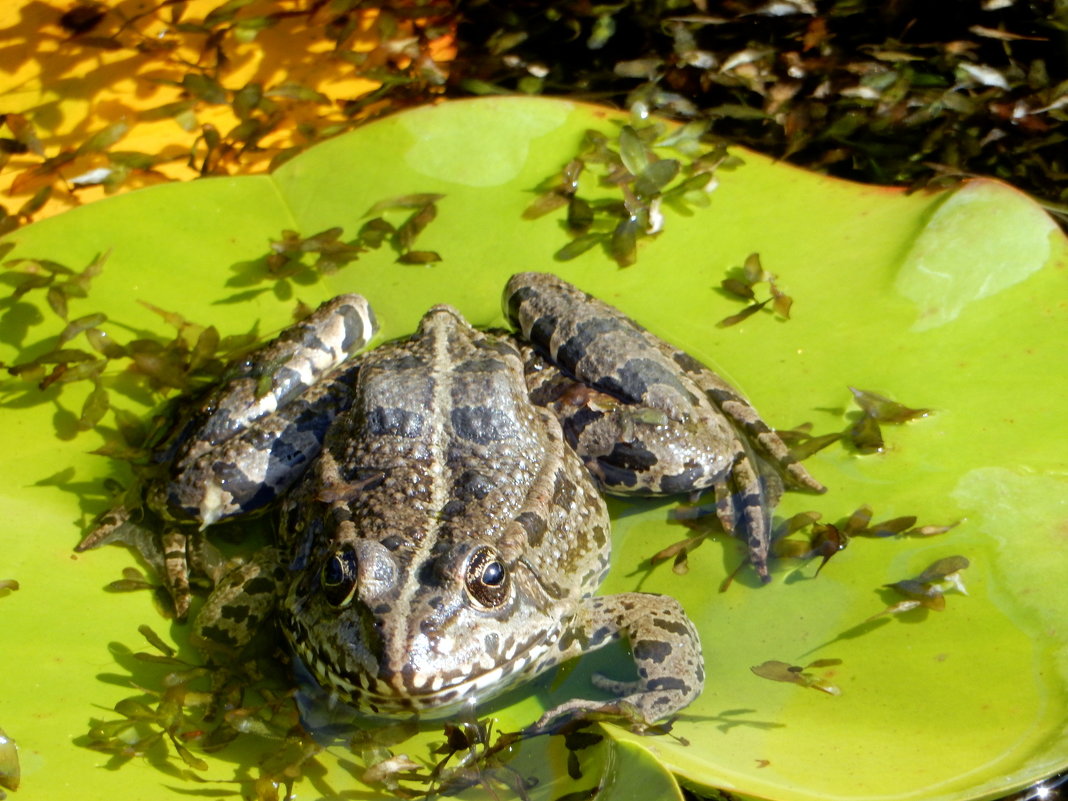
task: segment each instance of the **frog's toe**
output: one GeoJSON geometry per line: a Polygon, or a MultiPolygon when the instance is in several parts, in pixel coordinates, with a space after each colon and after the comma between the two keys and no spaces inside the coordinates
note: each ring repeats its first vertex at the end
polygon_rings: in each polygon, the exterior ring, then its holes
{"type": "Polygon", "coordinates": [[[655,722],[646,718],[636,706],[623,699],[596,701],[589,699],[572,699],[547,711],[531,726],[524,730],[524,734],[531,735],[545,734],[558,731],[564,726],[574,720],[607,720],[632,724],[640,728],[645,728],[655,722]]]}
{"type": "Polygon", "coordinates": [[[94,527],[75,548],[76,552],[82,552],[93,549],[116,540],[121,540],[124,529],[131,523],[131,511],[124,505],[118,505],[98,517],[94,522],[94,527]]]}
{"type": "Polygon", "coordinates": [[[161,535],[161,541],[163,556],[163,578],[165,586],[174,604],[176,620],[184,621],[188,615],[191,602],[191,590],[189,582],[190,571],[187,553],[188,539],[184,532],[170,528],[161,535]]]}

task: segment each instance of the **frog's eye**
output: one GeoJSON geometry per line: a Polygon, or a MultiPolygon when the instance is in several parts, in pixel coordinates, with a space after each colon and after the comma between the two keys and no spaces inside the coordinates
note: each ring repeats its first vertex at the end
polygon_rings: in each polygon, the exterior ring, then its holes
{"type": "Polygon", "coordinates": [[[507,567],[490,547],[480,547],[474,551],[468,559],[465,577],[466,588],[475,601],[481,605],[490,608],[500,606],[507,598],[509,587],[509,577],[507,567]]]}
{"type": "Polygon", "coordinates": [[[320,577],[321,588],[326,599],[333,606],[343,608],[350,604],[354,596],[357,585],[357,568],[355,555],[352,550],[346,549],[337,552],[330,557],[323,566],[320,577]]]}

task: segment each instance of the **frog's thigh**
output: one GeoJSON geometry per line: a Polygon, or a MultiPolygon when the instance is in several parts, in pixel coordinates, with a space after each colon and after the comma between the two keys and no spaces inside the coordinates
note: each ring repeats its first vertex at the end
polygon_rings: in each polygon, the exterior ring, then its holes
{"type": "Polygon", "coordinates": [[[607,492],[624,495],[665,495],[691,492],[711,487],[727,475],[742,448],[732,427],[723,416],[711,415],[699,421],[689,414],[673,418],[661,410],[639,403],[628,403],[544,368],[527,376],[532,400],[551,409],[560,421],[568,442],[607,492]]]}
{"type": "Polygon", "coordinates": [[[251,640],[275,611],[285,585],[286,571],[275,548],[265,548],[258,552],[252,560],[238,566],[219,580],[194,620],[191,640],[200,649],[207,652],[237,652],[251,640]]]}
{"type": "Polygon", "coordinates": [[[564,714],[595,712],[619,712],[621,703],[631,704],[649,724],[674,714],[694,700],[704,688],[704,665],[699,637],[693,624],[673,597],[644,593],[622,593],[617,595],[596,597],[587,600],[562,645],[561,661],[622,637],[628,639],[639,678],[633,681],[617,681],[598,675],[593,678],[596,685],[620,696],[618,701],[601,702],[579,699],[567,702],[546,713],[539,722],[539,726],[564,714]]]}
{"type": "Polygon", "coordinates": [[[271,414],[253,423],[218,447],[200,454],[196,459],[176,465],[177,473],[169,484],[154,489],[149,503],[181,519],[192,519],[206,526],[225,519],[259,510],[284,493],[303,473],[320,452],[325,435],[333,421],[348,405],[358,367],[356,363],[339,366],[305,392],[271,414]]]}
{"type": "Polygon", "coordinates": [[[562,421],[569,440],[607,492],[624,495],[668,495],[692,492],[710,487],[727,475],[741,447],[725,419],[713,419],[700,426],[693,419],[671,420],[659,411],[642,405],[600,400],[590,404],[591,410],[564,416],[562,421]]]}

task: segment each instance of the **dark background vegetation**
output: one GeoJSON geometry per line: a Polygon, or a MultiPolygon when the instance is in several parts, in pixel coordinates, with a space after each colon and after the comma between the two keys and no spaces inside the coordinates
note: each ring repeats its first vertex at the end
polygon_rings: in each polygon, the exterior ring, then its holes
{"type": "Polygon", "coordinates": [[[580,97],[625,107],[639,106],[678,119],[708,119],[716,135],[790,162],[852,180],[919,187],[976,175],[1001,178],[1030,193],[1064,222],[1068,219],[1068,148],[1064,139],[1068,114],[1068,2],[1064,0],[885,0],[808,0],[728,1],[636,0],[599,5],[583,1],[552,3],[471,0],[456,4],[458,56],[449,69],[448,93],[515,91],[580,97]]]}

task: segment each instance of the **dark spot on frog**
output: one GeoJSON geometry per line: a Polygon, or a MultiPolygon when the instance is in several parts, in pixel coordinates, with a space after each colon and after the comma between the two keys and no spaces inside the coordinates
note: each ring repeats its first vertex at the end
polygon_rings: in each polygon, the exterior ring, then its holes
{"type": "Polygon", "coordinates": [[[494,488],[494,482],[490,477],[473,470],[466,470],[460,476],[453,487],[452,496],[459,499],[474,500],[480,500],[486,497],[494,488]]]}
{"type": "MultiPolygon", "coordinates": [[[[308,460],[309,456],[308,449],[293,441],[291,437],[286,437],[284,433],[272,443],[266,471],[263,482],[273,487],[287,487],[291,481],[295,471],[308,460]]],[[[320,445],[325,434],[325,426],[323,426],[321,435],[315,435],[316,446],[320,445]]]]}
{"type": "Polygon", "coordinates": [[[365,422],[366,428],[365,435],[370,437],[383,436],[397,436],[408,439],[417,439],[422,436],[425,424],[425,415],[398,407],[386,407],[378,406],[368,411],[365,422]]]}
{"type": "Polygon", "coordinates": [[[572,626],[565,629],[557,642],[557,649],[561,652],[566,652],[576,642],[584,642],[585,638],[581,628],[572,626]]]}
{"type": "MultiPolygon", "coordinates": [[[[617,370],[616,375],[606,377],[604,391],[614,394],[621,399],[632,403],[641,401],[651,385],[658,384],[671,387],[675,392],[683,396],[692,396],[682,385],[675,374],[665,365],[658,361],[644,358],[635,358],[629,360],[617,370]],[[615,384],[614,389],[608,389],[608,384],[615,384]]],[[[601,390],[600,382],[594,382],[593,386],[601,390]]]]}
{"type": "Polygon", "coordinates": [[[607,464],[623,469],[642,472],[655,467],[659,460],[654,453],[636,442],[617,442],[610,453],[599,458],[599,462],[603,465],[607,464]]]}
{"type": "Polygon", "coordinates": [[[240,605],[238,606],[223,606],[219,615],[225,619],[231,620],[239,624],[246,620],[249,616],[250,608],[247,606],[240,605]]]}
{"type": "Polygon", "coordinates": [[[664,475],[660,481],[660,490],[666,494],[677,494],[692,491],[696,482],[704,475],[704,468],[698,465],[689,468],[680,474],[672,475],[664,475]]]}
{"type": "Polygon", "coordinates": [[[589,647],[594,648],[611,639],[618,636],[618,632],[611,627],[607,626],[603,626],[594,631],[588,643],[589,647]]]}
{"type": "Polygon", "coordinates": [[[450,520],[462,515],[467,505],[464,500],[454,499],[447,502],[440,512],[440,517],[445,520],[450,520]]]}
{"type": "Polygon", "coordinates": [[[249,595],[255,595],[267,593],[273,593],[277,591],[278,587],[277,582],[266,576],[258,576],[251,579],[244,584],[242,590],[249,595]]]}
{"type": "MultiPolygon", "coordinates": [[[[555,361],[571,374],[575,375],[577,363],[588,353],[590,344],[596,339],[607,332],[616,332],[623,331],[622,327],[618,321],[612,318],[605,317],[588,320],[577,326],[577,332],[559,347],[555,354],[555,361]]],[[[531,340],[544,348],[548,349],[548,341],[543,342],[534,338],[532,333],[531,340]]]]}
{"type": "Polygon", "coordinates": [[[602,549],[608,542],[608,536],[604,526],[598,525],[593,527],[592,534],[595,544],[602,549]]]}
{"type": "Polygon", "coordinates": [[[199,636],[206,640],[228,647],[234,647],[238,644],[236,639],[231,632],[226,629],[221,627],[208,625],[199,628],[199,636]]]}
{"type": "Polygon", "coordinates": [[[469,359],[457,365],[454,369],[455,372],[464,373],[498,373],[507,369],[507,365],[499,359],[485,358],[481,359],[469,359]]]}
{"type": "Polygon", "coordinates": [[[555,507],[566,509],[570,509],[573,504],[576,492],[576,487],[573,481],[572,482],[562,470],[557,473],[555,478],[552,502],[555,507]]]}
{"type": "Polygon", "coordinates": [[[527,511],[520,514],[515,520],[523,527],[527,534],[528,545],[531,547],[536,547],[540,546],[547,530],[547,523],[541,516],[531,511],[527,511]]]}
{"type": "MultiPolygon", "coordinates": [[[[344,335],[341,346],[342,350],[349,351],[358,343],[366,339],[369,332],[364,328],[363,317],[358,309],[350,305],[345,305],[338,310],[343,318],[344,335]]],[[[372,332],[377,326],[373,310],[366,308],[372,332]]]]}
{"type": "Polygon", "coordinates": [[[605,486],[614,487],[630,487],[637,485],[637,476],[634,471],[626,469],[621,469],[613,465],[604,463],[599,459],[594,461],[598,466],[601,481],[605,486]]]}
{"type": "Polygon", "coordinates": [[[688,628],[680,621],[662,618],[653,618],[653,624],[662,629],[672,633],[684,636],[688,636],[690,632],[688,628]]]}
{"type": "Polygon", "coordinates": [[[454,433],[460,438],[478,444],[486,444],[510,439],[514,437],[517,420],[505,410],[483,406],[457,406],[452,411],[450,416],[454,433]]]}
{"type": "Polygon", "coordinates": [[[685,693],[689,693],[691,690],[684,680],[676,677],[661,677],[651,680],[647,685],[648,690],[680,690],[685,693]]]}
{"type": "Polygon", "coordinates": [[[395,357],[381,360],[375,364],[376,369],[384,372],[403,371],[425,368],[425,363],[415,355],[411,353],[403,353],[395,357]]]}
{"type": "Polygon", "coordinates": [[[550,315],[546,315],[535,320],[531,326],[530,338],[532,342],[538,344],[547,349],[553,333],[556,329],[558,322],[556,316],[550,315]]]}
{"type": "Polygon", "coordinates": [[[519,307],[526,301],[538,294],[537,290],[531,287],[520,287],[508,297],[506,305],[507,316],[509,320],[515,327],[519,327],[518,324],[519,320],[518,313],[519,307]]]}
{"type": "Polygon", "coordinates": [[[652,661],[658,664],[663,663],[670,655],[673,649],[670,643],[661,641],[651,640],[640,640],[633,645],[632,650],[635,659],[641,661],[652,661]]]}
{"type": "MultiPolygon", "coordinates": [[[[488,351],[504,356],[514,357],[518,356],[518,352],[506,341],[495,336],[486,336],[475,341],[475,348],[488,351]]],[[[494,330],[486,332],[488,334],[492,333],[505,336],[506,332],[494,330]]]]}
{"type": "Polygon", "coordinates": [[[579,408],[573,413],[566,416],[562,425],[566,440],[572,448],[576,448],[580,436],[589,425],[603,418],[604,414],[587,406],[579,408]]]}
{"type": "Polygon", "coordinates": [[[384,547],[390,551],[395,551],[401,547],[404,543],[404,539],[402,537],[395,535],[390,535],[381,540],[381,542],[384,547]]]}
{"type": "Polygon", "coordinates": [[[220,461],[216,461],[212,466],[212,470],[221,486],[232,496],[233,500],[243,511],[248,512],[260,509],[273,501],[277,495],[275,488],[267,484],[249,479],[237,464],[220,461]]]}
{"type": "Polygon", "coordinates": [[[687,353],[680,351],[675,351],[672,356],[673,359],[684,371],[692,373],[699,373],[705,368],[700,362],[687,353]]]}

